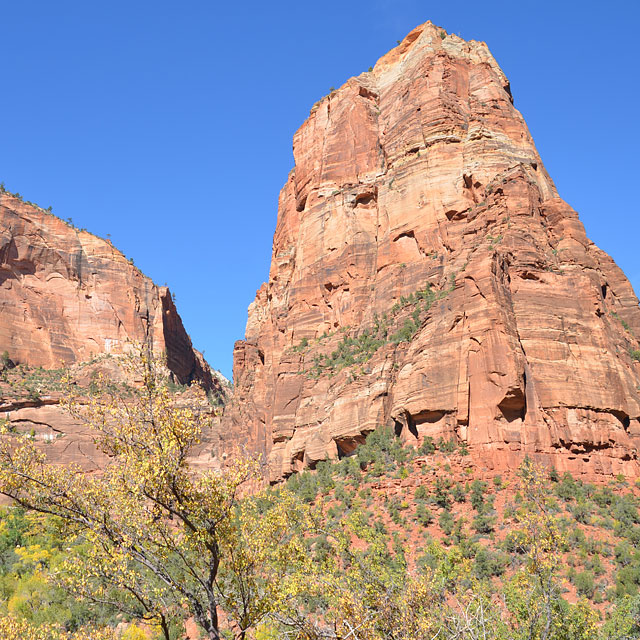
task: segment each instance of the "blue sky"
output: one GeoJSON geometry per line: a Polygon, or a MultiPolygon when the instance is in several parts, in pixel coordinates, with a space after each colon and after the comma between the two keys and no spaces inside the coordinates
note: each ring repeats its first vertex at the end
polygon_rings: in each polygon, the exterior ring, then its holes
{"type": "Polygon", "coordinates": [[[279,191],[293,165],[291,139],[314,103],[332,87],[365,70],[417,24],[429,20],[467,39],[485,40],[511,82],[516,105],[525,116],[545,164],[564,198],[578,211],[590,237],[617,261],[640,293],[638,178],[637,160],[639,87],[637,34],[640,2],[612,0],[606,3],[541,0],[535,3],[488,1],[344,0],[222,3],[202,1],[40,1],[2,2],[0,178],[6,187],[103,237],[110,233],[113,243],[158,283],[170,285],[188,332],[213,366],[231,375],[233,341],[243,337],[248,305],[267,276],[279,191]]]}

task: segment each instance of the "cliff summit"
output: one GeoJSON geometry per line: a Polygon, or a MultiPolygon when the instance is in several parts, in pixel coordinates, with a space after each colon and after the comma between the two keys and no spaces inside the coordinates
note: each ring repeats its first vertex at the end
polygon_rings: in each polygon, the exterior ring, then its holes
{"type": "Polygon", "coordinates": [[[347,455],[378,425],[391,425],[403,439],[419,442],[427,436],[465,441],[474,457],[487,468],[514,467],[528,454],[563,470],[590,474],[637,473],[640,426],[640,309],[630,283],[610,257],[589,241],[575,211],[560,198],[539,156],[522,115],[514,107],[508,81],[484,43],[467,42],[428,22],[412,31],[370,71],[352,79],[317,103],[293,139],[295,166],[281,192],[269,277],[250,306],[245,340],[235,344],[235,401],[226,411],[222,432],[229,443],[241,443],[267,456],[272,481],[322,460],[347,455]]]}

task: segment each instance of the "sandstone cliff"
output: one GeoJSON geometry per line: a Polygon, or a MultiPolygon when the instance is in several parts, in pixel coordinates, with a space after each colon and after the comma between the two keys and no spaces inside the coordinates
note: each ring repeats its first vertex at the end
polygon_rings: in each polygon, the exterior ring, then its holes
{"type": "Polygon", "coordinates": [[[637,448],[640,436],[640,350],[640,309],[631,285],[611,258],[589,241],[575,211],[561,199],[543,165],[521,114],[515,109],[507,80],[484,43],[467,42],[428,23],[415,29],[370,71],[354,78],[316,104],[293,140],[295,167],[281,193],[269,278],[250,307],[245,340],[236,344],[234,368],[235,400],[225,411],[222,432],[229,445],[240,443],[268,457],[272,481],[326,458],[348,454],[378,424],[392,424],[403,438],[445,437],[467,442],[473,456],[487,466],[515,466],[525,453],[545,458],[559,469],[590,473],[638,473],[637,448]]]}
{"type": "Polygon", "coordinates": [[[129,261],[108,241],[76,228],[36,206],[26,203],[6,191],[0,194],[0,351],[7,351],[13,361],[49,369],[84,361],[104,353],[122,354],[130,342],[151,343],[156,350],[166,351],[168,366],[179,383],[186,383],[195,379],[210,387],[212,383],[210,369],[193,347],[175,307],[167,287],[158,287],[129,261]]]}
{"type": "Polygon", "coordinates": [[[14,430],[33,433],[36,439],[49,443],[48,454],[58,462],[77,462],[87,469],[99,468],[105,462],[93,445],[93,434],[63,411],[58,404],[64,392],[60,384],[63,364],[88,385],[92,374],[101,373],[111,379],[119,375],[116,360],[103,357],[125,353],[133,343],[150,344],[156,352],[166,352],[167,365],[176,383],[185,384],[195,380],[220,400],[226,395],[222,383],[211,371],[201,354],[193,348],[167,287],[158,287],[107,241],[70,225],[53,215],[6,192],[0,192],[0,349],[17,368],[9,369],[0,361],[0,422],[8,421],[14,430]]]}

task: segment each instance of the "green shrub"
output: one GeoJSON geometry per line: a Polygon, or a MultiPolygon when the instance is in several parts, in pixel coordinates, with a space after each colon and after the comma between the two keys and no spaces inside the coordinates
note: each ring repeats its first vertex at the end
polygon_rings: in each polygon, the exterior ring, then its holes
{"type": "Polygon", "coordinates": [[[628,542],[624,541],[615,546],[614,553],[616,563],[621,566],[626,566],[631,564],[634,560],[634,553],[631,547],[628,542]]]}
{"type": "Polygon", "coordinates": [[[584,524],[588,524],[590,522],[591,510],[588,506],[583,500],[579,500],[573,507],[571,511],[576,521],[584,524]]]}
{"type": "Polygon", "coordinates": [[[388,427],[380,427],[367,435],[365,442],[357,448],[355,457],[361,469],[369,469],[371,474],[377,477],[395,469],[397,465],[405,463],[409,457],[409,453],[395,435],[392,429],[388,427]]]}
{"type": "Polygon", "coordinates": [[[345,508],[351,508],[353,501],[353,495],[346,491],[344,485],[340,484],[336,486],[334,493],[335,499],[343,503],[345,508]]]}
{"type": "Polygon", "coordinates": [[[424,572],[427,569],[434,571],[439,567],[440,561],[439,557],[434,553],[428,551],[422,555],[417,558],[416,563],[419,570],[424,572]]]}
{"type": "Polygon", "coordinates": [[[565,473],[555,489],[556,494],[565,501],[568,502],[576,498],[579,493],[579,488],[577,483],[569,473],[565,473]]]}
{"type": "Polygon", "coordinates": [[[604,574],[605,570],[600,559],[600,555],[594,555],[585,562],[585,569],[589,570],[596,576],[600,576],[604,574]]]}
{"type": "Polygon", "coordinates": [[[571,548],[581,547],[586,543],[586,538],[583,530],[578,527],[573,527],[569,529],[567,537],[567,541],[571,548]]]}
{"type": "Polygon", "coordinates": [[[434,518],[432,513],[426,506],[425,504],[421,503],[417,505],[415,517],[416,521],[421,525],[425,527],[429,526],[433,522],[434,518]]]}
{"type": "Polygon", "coordinates": [[[616,577],[616,594],[618,597],[622,597],[626,595],[633,596],[638,595],[638,588],[640,584],[640,568],[636,565],[630,565],[624,567],[617,572],[616,577]]]}
{"type": "Polygon", "coordinates": [[[475,556],[474,563],[474,570],[477,576],[482,579],[503,575],[509,563],[508,557],[504,554],[498,552],[494,552],[481,545],[475,556]]]}
{"type": "Polygon", "coordinates": [[[422,455],[429,455],[433,453],[436,449],[435,445],[432,438],[426,435],[423,442],[419,448],[418,453],[422,455]]]}
{"type": "Polygon", "coordinates": [[[305,350],[309,345],[309,341],[308,338],[304,337],[300,342],[300,343],[292,348],[292,351],[297,352],[301,352],[305,350]]]}
{"type": "Polygon", "coordinates": [[[439,438],[437,445],[437,448],[441,451],[445,453],[451,453],[455,451],[457,447],[457,442],[453,439],[445,441],[443,438],[439,438]]]}
{"type": "Polygon", "coordinates": [[[592,600],[595,590],[595,581],[593,573],[590,571],[584,571],[576,574],[574,581],[578,594],[586,597],[592,600]]]}
{"type": "Polygon", "coordinates": [[[474,480],[471,486],[471,503],[474,509],[479,512],[481,511],[484,505],[485,499],[485,495],[488,487],[487,483],[479,480],[474,480]]]}
{"type": "MultiPolygon", "coordinates": [[[[452,291],[451,287],[436,293],[428,283],[424,289],[418,290],[407,296],[403,296],[394,304],[389,313],[385,312],[382,316],[374,315],[374,326],[364,330],[357,336],[353,337],[346,335],[331,354],[316,354],[313,358],[311,367],[307,370],[307,374],[314,379],[326,374],[331,376],[343,368],[367,362],[379,348],[390,342],[396,344],[411,340],[422,324],[422,314],[429,310],[433,302],[446,296],[452,291]],[[405,318],[403,325],[398,328],[389,336],[390,326],[395,323],[396,317],[406,307],[413,307],[410,318],[405,318]]],[[[304,348],[300,345],[293,350],[301,350],[304,348]]],[[[348,330],[347,326],[344,331],[348,330]]]]}
{"type": "MultiPolygon", "coordinates": [[[[345,336],[339,343],[334,351],[330,354],[315,354],[313,364],[309,372],[310,376],[316,378],[325,373],[333,374],[346,367],[367,362],[378,349],[385,344],[385,340],[375,336],[373,331],[366,330],[356,337],[345,336]]],[[[308,342],[305,346],[299,345],[297,349],[301,350],[308,346],[308,342]]]]}
{"type": "Polygon", "coordinates": [[[463,486],[459,483],[455,483],[451,489],[451,493],[453,498],[456,502],[461,503],[465,502],[466,498],[466,494],[463,486]]]}
{"type": "Polygon", "coordinates": [[[479,534],[489,534],[494,530],[495,526],[495,518],[484,513],[480,513],[472,520],[472,526],[475,531],[479,534]]]}
{"type": "Polygon", "coordinates": [[[455,523],[455,520],[452,514],[448,510],[444,510],[441,514],[438,521],[440,527],[444,534],[448,536],[452,534],[455,523]]]}
{"type": "Polygon", "coordinates": [[[634,503],[633,497],[628,494],[627,495],[619,496],[616,500],[612,510],[613,517],[626,525],[630,527],[633,524],[638,524],[640,521],[640,515],[636,506],[634,503]]]}
{"type": "Polygon", "coordinates": [[[288,489],[299,496],[302,501],[306,503],[311,503],[315,501],[318,491],[318,484],[317,475],[307,472],[303,472],[298,474],[294,474],[290,476],[287,482],[288,489]]]}
{"type": "Polygon", "coordinates": [[[434,493],[434,500],[435,504],[444,509],[448,509],[450,505],[451,501],[447,485],[441,478],[437,478],[435,482],[434,493]]]}
{"type": "Polygon", "coordinates": [[[390,341],[395,344],[398,344],[402,342],[407,342],[411,340],[419,328],[411,318],[406,318],[404,324],[401,329],[396,332],[390,336],[390,341]]]}

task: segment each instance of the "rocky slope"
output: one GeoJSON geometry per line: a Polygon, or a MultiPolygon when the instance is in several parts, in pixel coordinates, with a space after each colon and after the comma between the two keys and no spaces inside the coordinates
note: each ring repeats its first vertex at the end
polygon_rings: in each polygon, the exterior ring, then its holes
{"type": "Polygon", "coordinates": [[[393,425],[406,440],[440,436],[466,442],[472,455],[491,467],[515,467],[525,453],[547,460],[562,470],[589,474],[638,473],[637,449],[640,433],[640,350],[640,309],[631,285],[612,259],[589,241],[575,211],[561,199],[543,165],[521,114],[514,107],[508,81],[483,42],[467,42],[428,23],[415,29],[370,71],[354,78],[316,104],[293,140],[295,167],[281,193],[269,278],[250,307],[245,340],[235,344],[235,401],[226,409],[222,431],[229,445],[240,443],[267,456],[273,481],[325,458],[349,454],[377,424],[393,425]]]}
{"type": "MultiPolygon", "coordinates": [[[[368,531],[386,532],[389,550],[402,550],[400,561],[407,561],[410,571],[435,565],[433,554],[439,557],[442,550],[447,549],[455,566],[456,557],[471,560],[474,573],[480,578],[491,576],[491,588],[506,584],[523,564],[523,549],[517,541],[523,526],[523,500],[532,484],[522,481],[523,469],[507,469],[499,474],[478,466],[463,446],[456,446],[454,441],[424,442],[421,447],[403,446],[390,433],[380,429],[370,435],[354,456],[338,461],[323,462],[311,473],[304,472],[292,475],[284,485],[295,493],[300,501],[325,505],[324,531],[337,531],[346,520],[364,522],[368,531]]],[[[540,478],[543,483],[539,497],[546,496],[562,541],[555,549],[560,589],[564,598],[573,604],[586,596],[589,608],[605,613],[616,599],[626,593],[639,593],[630,565],[640,565],[640,556],[632,559],[627,551],[631,541],[637,533],[639,486],[619,476],[598,476],[593,484],[551,471],[540,478]]]]}
{"type": "Polygon", "coordinates": [[[7,192],[0,191],[0,351],[8,362],[0,363],[0,421],[9,420],[13,429],[33,432],[34,436],[51,444],[50,457],[60,462],[75,461],[90,469],[101,465],[92,443],[94,437],[60,408],[62,366],[71,367],[88,385],[92,374],[102,373],[108,377],[117,375],[117,367],[105,355],[122,355],[135,343],[150,344],[156,352],[166,352],[168,368],[176,384],[185,384],[195,380],[215,395],[222,397],[224,393],[221,382],[211,371],[201,354],[193,348],[167,287],[158,287],[107,241],[70,225],[50,213],[7,192]]]}

